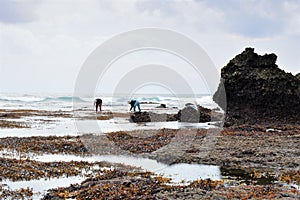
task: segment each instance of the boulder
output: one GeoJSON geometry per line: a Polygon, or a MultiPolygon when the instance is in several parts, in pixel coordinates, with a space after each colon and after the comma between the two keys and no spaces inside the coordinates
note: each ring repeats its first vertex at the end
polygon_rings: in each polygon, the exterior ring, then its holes
{"type": "Polygon", "coordinates": [[[210,110],[212,109],[205,108],[201,106],[192,104],[188,104],[190,105],[186,106],[176,114],[170,114],[164,113],[160,114],[151,112],[136,112],[131,114],[130,117],[131,121],[136,123],[143,122],[156,122],[173,121],[177,121],[195,123],[204,122],[217,121],[221,121],[222,117],[220,113],[210,110]]]}
{"type": "Polygon", "coordinates": [[[131,121],[136,123],[143,122],[156,122],[173,121],[177,121],[178,119],[178,115],[176,114],[167,114],[165,113],[161,114],[150,112],[136,112],[130,115],[131,121]]]}
{"type": "MultiPolygon", "coordinates": [[[[197,107],[200,114],[199,122],[208,122],[212,121],[212,110],[207,108],[201,107],[203,106],[198,105],[197,107]]],[[[215,113],[214,111],[213,113],[215,113]]]]}
{"type": "Polygon", "coordinates": [[[199,122],[207,122],[211,121],[211,115],[210,117],[211,110],[198,105],[196,106],[193,104],[186,104],[186,105],[183,109],[178,112],[178,120],[182,122],[198,123],[199,122]]]}
{"type": "Polygon", "coordinates": [[[166,104],[160,104],[160,105],[155,108],[167,108],[166,104]]]}
{"type": "Polygon", "coordinates": [[[196,107],[192,106],[189,105],[189,106],[184,107],[183,109],[178,112],[179,120],[179,121],[184,122],[197,123],[199,122],[200,114],[196,107]]]}
{"type": "Polygon", "coordinates": [[[150,116],[148,112],[134,112],[134,113],[130,115],[130,117],[132,121],[137,123],[140,122],[151,122],[151,120],[150,116]]]}
{"type": "Polygon", "coordinates": [[[221,82],[218,89],[213,97],[214,101],[220,105],[226,112],[225,126],[237,125],[247,123],[253,124],[260,123],[296,123],[300,121],[299,115],[300,105],[300,75],[298,74],[294,76],[290,73],[287,73],[278,67],[276,63],[277,56],[271,52],[271,54],[259,55],[254,52],[254,48],[246,48],[243,52],[231,60],[229,62],[221,71],[221,82]],[[226,95],[226,101],[223,100],[226,95]]]}

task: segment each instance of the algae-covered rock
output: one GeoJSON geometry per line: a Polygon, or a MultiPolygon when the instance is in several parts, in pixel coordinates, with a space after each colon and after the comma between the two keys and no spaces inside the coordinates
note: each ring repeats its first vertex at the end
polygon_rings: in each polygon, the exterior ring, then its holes
{"type": "Polygon", "coordinates": [[[254,48],[246,48],[243,52],[231,60],[221,71],[221,80],[225,88],[222,92],[222,84],[220,84],[219,88],[214,95],[213,99],[217,103],[226,111],[226,120],[225,125],[230,126],[230,125],[246,123],[269,123],[280,122],[295,123],[300,121],[299,115],[300,105],[300,75],[293,76],[291,73],[287,73],[278,67],[276,63],[277,56],[274,54],[266,54],[262,56],[254,52],[254,48]],[[224,103],[224,99],[221,99],[226,95],[227,108],[224,103]],[[221,94],[224,90],[226,94],[221,94]]]}
{"type": "Polygon", "coordinates": [[[191,104],[193,105],[188,105],[186,106],[175,114],[162,113],[146,112],[136,112],[131,114],[130,117],[131,121],[136,123],[145,122],[156,122],[175,121],[188,122],[195,123],[204,122],[208,122],[212,121],[212,117],[211,117],[213,114],[213,121],[219,121],[221,120],[219,116],[217,116],[217,112],[212,111],[211,109],[205,108],[199,105],[195,105],[191,104]]]}
{"type": "Polygon", "coordinates": [[[177,121],[178,119],[178,115],[176,114],[168,114],[164,113],[160,114],[151,112],[134,112],[136,113],[132,113],[130,116],[131,121],[136,123],[143,122],[156,122],[173,121],[177,121]]]}
{"type": "Polygon", "coordinates": [[[150,116],[148,112],[136,112],[132,114],[131,115],[130,117],[133,122],[151,122],[151,120],[150,116]]]}

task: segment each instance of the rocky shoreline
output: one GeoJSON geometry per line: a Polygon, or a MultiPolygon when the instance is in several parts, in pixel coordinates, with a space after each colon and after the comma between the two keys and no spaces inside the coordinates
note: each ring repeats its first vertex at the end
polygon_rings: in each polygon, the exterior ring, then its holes
{"type": "MultiPolygon", "coordinates": [[[[50,189],[43,195],[42,199],[118,199],[122,198],[129,199],[300,199],[300,124],[300,103],[300,75],[293,75],[285,72],[276,65],[277,56],[273,54],[268,54],[261,56],[255,53],[253,48],[247,48],[233,59],[222,69],[220,87],[214,95],[214,99],[225,111],[225,120],[223,113],[196,105],[190,104],[176,113],[172,114],[150,112],[132,113],[120,113],[104,112],[96,117],[94,115],[76,116],[78,119],[109,120],[115,117],[127,119],[135,123],[177,121],[193,124],[201,122],[220,123],[213,128],[202,129],[187,127],[182,127],[178,129],[163,129],[108,132],[104,134],[86,134],[78,136],[12,137],[0,138],[0,178],[2,182],[0,186],[0,199],[31,199],[36,197],[31,188],[20,188],[16,190],[10,188],[2,181],[23,181],[69,177],[82,177],[82,182],[63,187],[58,187],[50,189]],[[173,184],[169,178],[139,168],[118,163],[99,161],[90,162],[86,161],[43,161],[34,160],[35,155],[47,155],[53,155],[76,156],[82,158],[91,157],[99,155],[120,155],[151,159],[169,166],[180,163],[213,165],[220,168],[222,179],[218,180],[200,179],[180,184],[173,184]]],[[[0,114],[1,128],[30,128],[30,124],[15,120],[30,116],[69,118],[73,117],[70,112],[33,110],[7,110],[1,109],[0,114]]]]}
{"type": "MultiPolygon", "coordinates": [[[[156,132],[136,132],[110,133],[104,136],[112,143],[123,150],[109,153],[116,154],[142,156],[163,162],[180,163],[190,163],[211,164],[221,166],[222,175],[227,178],[221,181],[201,180],[195,181],[184,186],[168,185],[169,180],[149,172],[145,172],[137,168],[105,162],[51,162],[47,163],[30,160],[30,157],[23,156],[18,159],[12,158],[3,158],[1,162],[1,178],[7,180],[27,180],[41,178],[82,175],[82,169],[93,170],[81,184],[77,184],[64,188],[52,189],[45,195],[44,199],[58,198],[56,199],[71,198],[84,199],[87,195],[93,198],[117,197],[121,196],[125,198],[142,198],[142,194],[151,199],[173,199],[214,198],[276,198],[280,199],[293,198],[299,198],[300,190],[290,186],[285,186],[285,184],[300,186],[299,154],[297,150],[300,139],[300,126],[275,127],[277,131],[269,131],[271,127],[253,126],[241,126],[222,129],[217,136],[217,140],[206,156],[200,156],[204,139],[205,140],[209,131],[201,129],[197,130],[188,129],[184,130],[163,130],[156,132]],[[114,171],[108,171],[92,168],[96,165],[109,168],[113,167],[114,171]],[[158,148],[156,145],[157,141],[165,141],[158,148]],[[182,142],[182,134],[187,142],[182,142]],[[120,188],[114,190],[108,188],[120,188]],[[136,145],[136,149],[131,148],[136,145]]],[[[79,137],[51,137],[15,138],[0,138],[1,147],[7,151],[22,151],[23,155],[50,153],[54,154],[77,155],[90,155],[88,149],[84,149],[79,137]],[[14,146],[6,145],[14,142],[14,146]]],[[[24,187],[24,193],[28,192],[24,187]]]]}

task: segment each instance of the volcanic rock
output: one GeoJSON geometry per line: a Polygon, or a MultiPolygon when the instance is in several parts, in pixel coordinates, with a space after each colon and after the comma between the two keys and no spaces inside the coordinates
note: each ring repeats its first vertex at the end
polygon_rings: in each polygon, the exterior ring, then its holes
{"type": "Polygon", "coordinates": [[[222,117],[219,116],[218,112],[215,112],[210,109],[197,105],[197,106],[193,104],[192,105],[188,104],[190,105],[186,106],[176,114],[170,114],[164,113],[160,114],[151,112],[136,112],[131,114],[130,117],[131,121],[136,123],[145,122],[155,122],[174,121],[189,122],[193,123],[204,122],[216,121],[220,121],[222,117]]]}
{"type": "Polygon", "coordinates": [[[178,112],[179,119],[182,123],[183,122],[198,123],[199,122],[200,114],[196,107],[192,106],[189,105],[189,106],[184,107],[183,109],[178,112]]]}
{"type": "Polygon", "coordinates": [[[161,114],[150,112],[136,112],[130,115],[131,121],[136,123],[143,122],[156,122],[173,121],[177,121],[178,119],[178,115],[176,114],[167,114],[165,113],[161,114]]]}
{"type": "Polygon", "coordinates": [[[131,115],[130,117],[133,122],[151,122],[151,120],[150,116],[148,112],[136,112],[132,114],[131,115]]]}
{"type": "Polygon", "coordinates": [[[207,122],[211,121],[211,110],[198,105],[196,106],[192,104],[187,104],[183,109],[178,112],[178,120],[182,122],[198,123],[199,122],[207,122]]]}
{"type": "Polygon", "coordinates": [[[262,56],[254,52],[254,48],[246,48],[243,52],[231,60],[221,71],[221,82],[218,89],[213,97],[214,101],[220,105],[226,112],[225,126],[237,125],[247,123],[251,124],[262,123],[270,124],[271,123],[296,123],[300,121],[300,116],[299,112],[300,108],[300,73],[295,76],[280,69],[276,64],[277,55],[273,54],[266,54],[262,56]]]}
{"type": "Polygon", "coordinates": [[[167,108],[166,104],[160,104],[160,105],[155,108],[167,108]]]}

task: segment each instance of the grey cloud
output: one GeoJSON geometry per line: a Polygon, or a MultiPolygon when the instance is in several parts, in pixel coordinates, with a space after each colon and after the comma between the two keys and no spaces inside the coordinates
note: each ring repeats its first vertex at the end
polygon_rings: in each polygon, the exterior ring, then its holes
{"type": "Polygon", "coordinates": [[[0,22],[8,24],[13,24],[30,22],[36,19],[36,16],[34,12],[38,4],[38,1],[34,0],[28,1],[21,1],[5,0],[1,0],[0,3],[0,22]]]}
{"type": "Polygon", "coordinates": [[[227,26],[229,32],[247,37],[259,38],[275,36],[281,34],[285,30],[289,23],[288,23],[290,14],[289,11],[285,10],[284,5],[285,1],[276,0],[272,1],[252,1],[230,0],[226,1],[218,0],[213,1],[205,1],[206,5],[219,11],[223,13],[227,26]]]}
{"type": "Polygon", "coordinates": [[[174,15],[179,14],[175,12],[177,11],[173,9],[172,4],[175,2],[171,0],[160,1],[162,0],[145,0],[143,1],[137,1],[136,4],[137,9],[142,12],[146,11],[147,12],[153,12],[157,10],[161,11],[164,14],[169,16],[173,16],[174,18],[174,15]]]}
{"type": "Polygon", "coordinates": [[[170,18],[176,18],[177,23],[181,22],[182,25],[188,24],[189,26],[194,25],[203,31],[209,28],[214,30],[223,29],[223,31],[239,35],[246,37],[255,38],[271,37],[282,33],[287,29],[290,13],[284,7],[285,1],[278,0],[268,1],[259,1],[255,0],[253,1],[231,0],[207,0],[199,1],[195,0],[189,1],[173,1],[165,0],[167,1],[153,0],[145,0],[136,2],[137,11],[152,13],[156,11],[159,11],[161,15],[170,18]],[[223,17],[222,21],[225,23],[220,23],[220,18],[216,18],[217,14],[218,13],[223,17]],[[185,20],[186,15],[190,15],[189,17],[192,21],[185,20]],[[212,14],[209,10],[214,10],[216,13],[212,14]],[[194,11],[195,7],[198,9],[198,13],[194,11]],[[189,4],[189,7],[184,6],[189,4]],[[177,6],[182,6],[182,10],[181,8],[177,6]]]}
{"type": "Polygon", "coordinates": [[[248,37],[258,38],[263,37],[268,37],[278,35],[284,31],[285,29],[285,24],[283,19],[271,19],[265,18],[261,16],[248,14],[249,15],[239,16],[232,16],[230,20],[230,25],[229,27],[232,32],[238,34],[248,37]]]}

